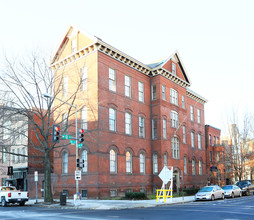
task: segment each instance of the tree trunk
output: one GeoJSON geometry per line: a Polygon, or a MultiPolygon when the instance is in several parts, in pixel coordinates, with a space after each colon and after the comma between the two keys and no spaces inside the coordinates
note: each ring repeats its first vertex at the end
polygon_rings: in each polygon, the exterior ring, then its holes
{"type": "Polygon", "coordinates": [[[44,202],[47,202],[52,203],[53,201],[52,191],[51,184],[51,166],[50,155],[48,150],[45,150],[45,156],[44,160],[45,164],[44,171],[44,202]]]}

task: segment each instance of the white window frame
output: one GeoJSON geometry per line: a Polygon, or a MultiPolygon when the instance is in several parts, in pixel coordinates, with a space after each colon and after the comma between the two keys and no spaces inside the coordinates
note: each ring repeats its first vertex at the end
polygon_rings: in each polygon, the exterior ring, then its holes
{"type": "Polygon", "coordinates": [[[180,157],[180,153],[179,140],[177,137],[172,137],[171,142],[171,148],[172,154],[172,158],[177,159],[181,158],[180,157]]]}
{"type": "Polygon", "coordinates": [[[13,152],[12,159],[12,163],[15,163],[15,149],[12,149],[12,154],[13,152]]]}
{"type": "Polygon", "coordinates": [[[140,153],[139,157],[140,161],[140,172],[141,174],[145,174],[145,154],[144,153],[140,153]]]}
{"type": "Polygon", "coordinates": [[[191,147],[194,148],[195,146],[195,135],[193,131],[191,133],[191,147]]]}
{"type": "Polygon", "coordinates": [[[175,75],[176,75],[176,64],[172,62],[172,74],[175,75]]]}
{"type": "Polygon", "coordinates": [[[139,116],[139,137],[141,138],[145,138],[145,118],[141,116],[139,116]]]}
{"type": "Polygon", "coordinates": [[[64,174],[68,174],[68,152],[63,152],[62,157],[62,173],[64,174]]]}
{"type": "Polygon", "coordinates": [[[168,163],[167,157],[167,153],[164,153],[163,156],[163,165],[166,166],[167,166],[167,161],[168,163]]]}
{"type": "Polygon", "coordinates": [[[157,119],[152,119],[152,139],[157,139],[158,138],[157,129],[157,119]]]}
{"type": "Polygon", "coordinates": [[[200,109],[197,109],[197,122],[200,123],[201,123],[201,113],[200,109]]]}
{"type": "Polygon", "coordinates": [[[202,144],[201,135],[202,134],[198,133],[198,149],[201,149],[202,148],[202,144]]]}
{"type": "Polygon", "coordinates": [[[178,93],[175,89],[171,88],[170,89],[170,103],[178,106],[178,93]]]}
{"type": "Polygon", "coordinates": [[[139,81],[138,84],[139,97],[139,101],[144,103],[144,83],[139,81]]]}
{"type": "Polygon", "coordinates": [[[202,167],[202,162],[203,161],[199,160],[199,175],[202,175],[203,170],[202,167]]]}
{"type": "Polygon", "coordinates": [[[109,108],[109,130],[115,132],[116,132],[116,110],[113,108],[109,108]]]}
{"type": "Polygon", "coordinates": [[[162,85],[162,99],[165,100],[166,100],[166,86],[164,85],[162,85]]]}
{"type": "Polygon", "coordinates": [[[152,85],[152,95],[151,93],[152,97],[152,100],[156,100],[157,99],[156,94],[156,85],[152,85]]]}
{"type": "Polygon", "coordinates": [[[184,174],[187,174],[187,158],[188,157],[184,156],[184,174]]]}
{"type": "Polygon", "coordinates": [[[190,106],[190,117],[191,121],[194,121],[194,107],[192,106],[190,106]]]}
{"type": "Polygon", "coordinates": [[[179,124],[179,116],[177,112],[173,110],[171,112],[171,127],[176,128],[178,128],[179,124]]]}
{"type": "Polygon", "coordinates": [[[63,134],[68,134],[68,115],[69,114],[65,113],[63,114],[62,115],[62,126],[63,134]]]}
{"type": "Polygon", "coordinates": [[[115,69],[109,68],[109,90],[115,92],[116,92],[116,73],[115,69]]]}
{"type": "Polygon", "coordinates": [[[196,166],[195,161],[196,160],[192,159],[192,175],[196,175],[196,166]]]}
{"type": "Polygon", "coordinates": [[[183,143],[186,144],[186,126],[184,125],[182,126],[183,130],[183,143]]]}
{"type": "Polygon", "coordinates": [[[125,112],[125,134],[128,135],[132,135],[132,117],[131,113],[127,112],[125,112]]]}
{"type": "Polygon", "coordinates": [[[89,129],[88,128],[87,113],[88,110],[87,107],[84,107],[81,111],[81,128],[85,130],[89,129]]]}
{"type": "Polygon", "coordinates": [[[163,139],[167,139],[167,120],[165,119],[163,119],[163,139]]]}
{"type": "Polygon", "coordinates": [[[110,173],[117,173],[117,154],[115,150],[111,149],[110,152],[110,173]]]}
{"type": "Polygon", "coordinates": [[[76,52],[77,50],[77,39],[76,38],[72,40],[71,43],[71,49],[72,53],[76,52]]]}
{"type": "Polygon", "coordinates": [[[155,152],[153,155],[153,173],[158,173],[158,156],[155,152]]]}
{"type": "Polygon", "coordinates": [[[87,150],[83,150],[81,154],[81,159],[84,160],[84,167],[82,167],[82,171],[83,173],[87,173],[88,171],[88,154],[87,150]]]}
{"type": "Polygon", "coordinates": [[[185,109],[185,97],[186,96],[182,95],[182,108],[185,109]]]}
{"type": "Polygon", "coordinates": [[[132,173],[132,153],[129,151],[127,151],[126,154],[126,173],[132,173]]]}
{"type": "Polygon", "coordinates": [[[125,75],[125,96],[130,98],[131,96],[131,77],[127,75],[125,75]]]}

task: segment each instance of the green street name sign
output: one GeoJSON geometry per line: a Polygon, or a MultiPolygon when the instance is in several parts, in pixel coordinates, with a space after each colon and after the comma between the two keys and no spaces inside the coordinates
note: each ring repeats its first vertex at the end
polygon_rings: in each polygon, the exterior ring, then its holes
{"type": "Polygon", "coordinates": [[[75,145],[76,144],[76,140],[70,140],[70,144],[75,145]]]}
{"type": "Polygon", "coordinates": [[[81,144],[76,145],[78,146],[78,148],[82,148],[83,146],[82,142],[81,144]]]}
{"type": "Polygon", "coordinates": [[[62,135],[62,139],[71,139],[71,135],[62,135]]]}

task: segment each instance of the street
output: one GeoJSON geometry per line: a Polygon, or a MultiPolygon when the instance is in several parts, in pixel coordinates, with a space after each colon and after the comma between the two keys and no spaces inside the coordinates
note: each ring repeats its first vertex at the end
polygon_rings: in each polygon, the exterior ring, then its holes
{"type": "Polygon", "coordinates": [[[162,219],[189,219],[187,220],[196,219],[207,219],[205,220],[214,219],[254,219],[254,195],[245,197],[230,199],[211,201],[190,202],[190,203],[170,205],[151,208],[128,209],[118,210],[95,210],[73,209],[44,208],[42,207],[26,206],[22,207],[18,206],[1,207],[0,218],[1,220],[14,219],[22,219],[27,220],[34,219],[38,220],[43,219],[51,220],[52,219],[93,219],[155,219],[153,220],[162,219]]]}

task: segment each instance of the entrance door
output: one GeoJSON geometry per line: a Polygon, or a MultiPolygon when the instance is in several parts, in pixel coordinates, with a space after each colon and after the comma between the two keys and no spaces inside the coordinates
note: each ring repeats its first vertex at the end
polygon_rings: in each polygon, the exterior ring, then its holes
{"type": "Polygon", "coordinates": [[[179,183],[179,172],[180,171],[176,170],[173,172],[173,192],[179,193],[180,184],[179,183]]]}

